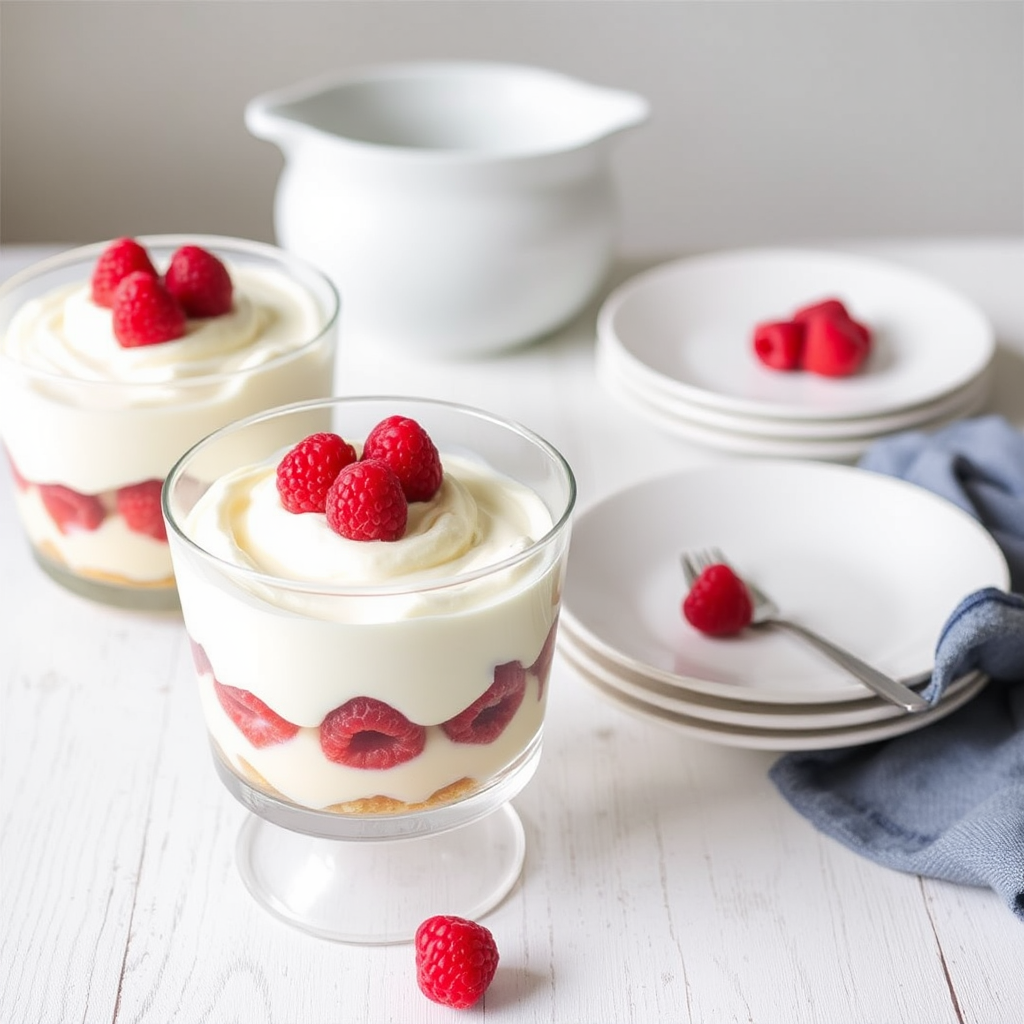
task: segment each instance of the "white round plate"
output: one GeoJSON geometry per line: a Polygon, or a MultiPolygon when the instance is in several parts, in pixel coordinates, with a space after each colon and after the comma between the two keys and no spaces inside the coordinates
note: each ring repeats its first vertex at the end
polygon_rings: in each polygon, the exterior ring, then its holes
{"type": "Polygon", "coordinates": [[[935,400],[883,415],[827,420],[795,419],[742,415],[682,400],[662,383],[635,376],[629,364],[619,359],[614,349],[606,347],[597,354],[597,377],[613,395],[620,390],[640,402],[648,403],[660,411],[700,426],[794,442],[826,443],[851,439],[873,438],[961,414],[964,408],[982,408],[992,390],[993,376],[990,366],[964,385],[935,400]]]}
{"type": "MultiPolygon", "coordinates": [[[[776,436],[753,421],[747,429],[727,429],[708,425],[700,414],[696,419],[683,413],[679,404],[668,405],[663,398],[638,389],[625,378],[611,379],[599,370],[599,376],[609,394],[625,407],[665,432],[694,444],[720,451],[753,457],[855,461],[875,440],[891,431],[844,437],[794,437],[776,436]]],[[[962,418],[977,414],[986,406],[991,391],[987,373],[973,386],[958,391],[950,402],[931,403],[923,408],[926,414],[898,429],[935,429],[962,418]],[[936,416],[930,413],[938,407],[936,416]]],[[[685,412],[692,412],[697,408],[691,405],[685,412]]]]}
{"type": "Polygon", "coordinates": [[[745,461],[710,465],[651,480],[618,492],[581,513],[575,522],[562,608],[563,623],[591,649],[654,678],[713,696],[758,702],[817,703],[864,699],[867,690],[814,650],[778,630],[748,630],[732,638],[708,638],[691,627],[679,612],[686,589],[678,559],[684,550],[720,547],[736,569],[774,597],[786,615],[821,633],[898,679],[912,680],[931,672],[939,631],[963,596],[988,585],[1007,589],[1010,575],[1003,555],[987,531],[967,513],[920,487],[880,474],[827,462],[745,461]]]}
{"type": "MultiPolygon", "coordinates": [[[[663,710],[682,714],[713,723],[769,730],[814,730],[858,726],[905,716],[907,712],[895,704],[876,697],[833,704],[761,704],[732,701],[711,697],[653,679],[603,657],[572,636],[563,625],[558,634],[558,647],[568,663],[578,670],[629,696],[663,710]]],[[[950,699],[966,686],[973,684],[980,673],[970,672],[954,680],[946,689],[942,700],[950,699]]]]}
{"type": "Polygon", "coordinates": [[[908,269],[847,254],[784,249],[728,251],[676,261],[643,272],[613,291],[598,315],[598,347],[613,346],[637,375],[669,388],[682,400],[745,415],[830,420],[890,413],[939,398],[973,380],[991,361],[996,346],[991,325],[975,304],[940,283],[908,269]],[[798,307],[833,295],[873,330],[873,352],[859,372],[846,378],[826,378],[810,373],[782,373],[764,367],[752,353],[751,336],[757,322],[787,318],[798,307]]]}
{"type": "Polygon", "coordinates": [[[930,710],[865,726],[830,729],[792,731],[750,728],[732,725],[716,724],[686,715],[663,710],[606,685],[600,679],[577,667],[578,674],[609,701],[638,718],[666,726],[688,737],[717,744],[741,748],[782,752],[833,749],[868,744],[912,732],[938,721],[965,704],[979,693],[989,681],[982,673],[956,694],[930,710]]]}

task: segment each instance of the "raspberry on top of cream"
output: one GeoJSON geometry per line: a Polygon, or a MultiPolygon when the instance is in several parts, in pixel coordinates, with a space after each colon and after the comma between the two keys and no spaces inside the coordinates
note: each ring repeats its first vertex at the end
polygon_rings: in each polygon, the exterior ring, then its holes
{"type": "Polygon", "coordinates": [[[125,238],[62,253],[9,278],[0,289],[0,435],[17,480],[16,501],[25,532],[44,569],[63,581],[86,582],[89,595],[121,602],[123,588],[153,590],[152,607],[164,607],[173,596],[172,564],[164,532],[159,490],[166,474],[185,450],[223,425],[270,407],[327,395],[333,375],[338,295],[323,274],[267,245],[228,238],[156,236],[140,240],[125,238]]]}
{"type": "Polygon", "coordinates": [[[466,459],[445,454],[443,482],[431,501],[410,503],[405,535],[393,542],[351,540],[334,532],[323,513],[292,514],[283,507],[276,486],[273,464],[239,470],[215,482],[189,515],[185,530],[199,547],[230,563],[286,579],[337,586],[368,586],[401,582],[410,584],[474,573],[523,551],[551,530],[552,521],[546,506],[531,490],[466,459]]]}
{"type": "MultiPolygon", "coordinates": [[[[229,268],[235,288],[232,311],[217,317],[187,320],[183,337],[160,343],[127,348],[120,345],[114,335],[112,310],[93,303],[88,282],[67,286],[26,303],[14,316],[3,340],[4,353],[26,368],[81,380],[161,384],[258,367],[317,338],[323,326],[324,314],[307,290],[277,271],[253,266],[229,268]]],[[[177,400],[173,391],[161,392],[168,401],[177,400]]]]}
{"type": "Polygon", "coordinates": [[[240,468],[214,482],[189,515],[187,530],[195,543],[221,560],[295,582],[361,587],[399,582],[417,585],[435,578],[470,574],[514,556],[545,535],[552,525],[547,507],[532,490],[467,459],[450,455],[443,460],[423,426],[409,417],[391,416],[377,424],[358,448],[334,433],[322,432],[305,437],[273,463],[240,468]]]}

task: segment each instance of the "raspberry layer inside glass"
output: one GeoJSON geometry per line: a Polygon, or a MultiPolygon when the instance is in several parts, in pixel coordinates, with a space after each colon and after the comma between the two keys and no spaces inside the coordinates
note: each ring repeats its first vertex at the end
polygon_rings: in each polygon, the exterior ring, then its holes
{"type": "Polygon", "coordinates": [[[243,779],[272,796],[315,809],[352,813],[387,813],[442,804],[467,795],[514,761],[540,731],[554,629],[551,635],[528,667],[517,661],[495,666],[490,686],[464,710],[444,722],[425,724],[412,721],[392,706],[376,698],[356,695],[330,711],[319,724],[303,726],[290,722],[249,691],[221,684],[205,651],[192,641],[207,726],[220,754],[243,779]]]}
{"type": "Polygon", "coordinates": [[[138,586],[173,586],[172,568],[160,502],[162,479],[150,479],[93,494],[84,493],[62,484],[28,480],[12,464],[16,504],[30,542],[43,557],[80,575],[138,586]]]}

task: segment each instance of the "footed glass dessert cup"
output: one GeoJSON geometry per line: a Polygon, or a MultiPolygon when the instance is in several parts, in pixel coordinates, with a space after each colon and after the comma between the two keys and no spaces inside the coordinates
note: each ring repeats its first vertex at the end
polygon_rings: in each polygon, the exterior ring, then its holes
{"type": "Polygon", "coordinates": [[[370,944],[410,941],[420,921],[438,912],[477,918],[501,901],[520,876],[525,848],[523,828],[510,802],[537,768],[576,490],[571,468],[549,443],[522,426],[470,407],[407,397],[360,397],[294,404],[226,426],[195,446],[172,468],[163,491],[164,511],[184,620],[197,669],[200,696],[216,769],[227,789],[251,812],[239,834],[236,863],[255,900],[278,918],[322,938],[370,944]],[[440,459],[436,492],[408,500],[408,522],[393,539],[352,539],[336,521],[356,508],[356,499],[333,499],[347,471],[331,471],[326,511],[288,511],[278,485],[283,458],[312,435],[334,434],[352,446],[353,470],[384,458],[363,444],[375,427],[395,418],[425,432],[440,459]]]}
{"type": "Polygon", "coordinates": [[[115,326],[114,288],[101,300],[93,285],[100,259],[117,243],[103,242],[65,252],[29,267],[0,285],[0,434],[13,475],[17,508],[36,562],[53,578],[72,591],[101,602],[134,609],[167,610],[178,606],[160,501],[163,478],[185,450],[221,426],[270,407],[331,394],[340,302],[335,287],[319,270],[271,245],[214,236],[143,236],[134,240],[149,256],[151,274],[163,287],[173,255],[183,248],[203,248],[226,268],[231,281],[218,314],[178,308],[175,337],[156,341],[144,322],[142,335],[128,339],[115,326]]]}

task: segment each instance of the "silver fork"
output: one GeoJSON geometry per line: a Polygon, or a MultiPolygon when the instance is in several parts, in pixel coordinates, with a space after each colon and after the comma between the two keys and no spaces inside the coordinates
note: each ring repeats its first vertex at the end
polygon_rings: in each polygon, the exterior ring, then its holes
{"type": "MultiPolygon", "coordinates": [[[[786,630],[816,648],[876,693],[910,712],[919,712],[929,708],[930,704],[908,686],[884,674],[818,634],[799,624],[782,617],[776,604],[759,587],[744,578],[753,606],[752,626],[770,625],[786,630]]],[[[713,564],[729,564],[720,549],[712,548],[707,550],[683,553],[680,560],[687,585],[691,587],[704,569],[713,564]]]]}

